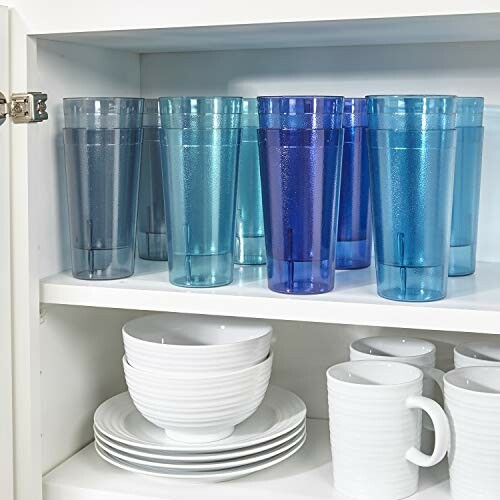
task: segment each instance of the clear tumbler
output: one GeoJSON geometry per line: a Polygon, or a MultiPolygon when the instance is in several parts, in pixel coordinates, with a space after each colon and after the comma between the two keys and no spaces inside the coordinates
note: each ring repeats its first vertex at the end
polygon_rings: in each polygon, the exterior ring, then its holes
{"type": "Polygon", "coordinates": [[[161,116],[164,133],[161,143],[163,160],[162,164],[164,188],[167,201],[167,232],[169,263],[169,278],[172,284],[187,287],[213,287],[229,284],[233,281],[236,190],[241,129],[240,130],[242,101],[241,97],[162,97],[160,101],[161,116]]]}
{"type": "Polygon", "coordinates": [[[428,95],[404,96],[369,96],[367,101],[369,122],[368,137],[372,203],[378,292],[382,297],[402,301],[431,301],[441,299],[446,295],[447,285],[456,140],[456,114],[457,104],[455,96],[432,96],[428,95]]]}
{"type": "Polygon", "coordinates": [[[449,276],[463,276],[473,274],[475,270],[481,175],[483,140],[484,131],[483,122],[484,99],[480,97],[459,97],[457,101],[457,144],[455,168],[450,254],[449,269],[449,276]]]}
{"type": "Polygon", "coordinates": [[[64,138],[73,274],[77,279],[100,280],[125,278],[133,274],[134,268],[135,242],[142,136],[143,98],[73,98],[64,100],[65,125],[64,138]]]}
{"type": "Polygon", "coordinates": [[[160,261],[166,261],[168,256],[167,249],[166,221],[161,162],[161,150],[160,143],[161,125],[158,99],[145,99],[143,123],[143,139],[139,196],[138,223],[138,252],[141,259],[160,261]]]}

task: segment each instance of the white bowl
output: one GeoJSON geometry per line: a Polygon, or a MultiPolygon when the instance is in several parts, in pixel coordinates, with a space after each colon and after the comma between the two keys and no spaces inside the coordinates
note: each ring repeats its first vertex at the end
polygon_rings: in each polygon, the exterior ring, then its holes
{"type": "Polygon", "coordinates": [[[126,323],[122,331],[125,351],[129,364],[134,367],[152,370],[163,370],[175,373],[215,373],[234,371],[258,364],[269,355],[272,337],[272,326],[260,321],[234,318],[168,313],[162,313],[139,318],[126,323]]]}
{"type": "Polygon", "coordinates": [[[253,414],[261,403],[267,390],[271,373],[273,357],[272,351],[265,360],[253,366],[238,371],[219,373],[201,373],[196,376],[186,377],[182,374],[156,370],[144,370],[131,366],[124,356],[123,363],[126,380],[130,395],[137,409],[147,420],[164,429],[169,437],[176,440],[193,443],[210,442],[225,438],[233,432],[235,426],[253,414]]]}

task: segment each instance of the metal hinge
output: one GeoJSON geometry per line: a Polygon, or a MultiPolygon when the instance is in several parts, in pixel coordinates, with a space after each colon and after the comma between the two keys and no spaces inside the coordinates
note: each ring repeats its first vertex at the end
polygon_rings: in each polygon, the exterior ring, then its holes
{"type": "Polygon", "coordinates": [[[47,99],[47,95],[39,92],[32,92],[13,94],[9,103],[5,97],[0,91],[0,126],[6,119],[8,115],[14,124],[31,123],[37,123],[48,119],[47,107],[46,103],[47,99]]]}

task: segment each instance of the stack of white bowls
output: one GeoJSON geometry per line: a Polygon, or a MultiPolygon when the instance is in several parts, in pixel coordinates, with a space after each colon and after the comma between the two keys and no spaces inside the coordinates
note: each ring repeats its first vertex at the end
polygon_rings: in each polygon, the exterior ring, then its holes
{"type": "Polygon", "coordinates": [[[147,420],[164,429],[169,437],[179,441],[197,443],[220,440],[232,434],[235,426],[253,414],[264,398],[270,379],[273,357],[271,351],[272,327],[259,321],[243,321],[238,319],[183,315],[168,313],[148,316],[128,322],[123,328],[125,355],[123,362],[126,381],[131,398],[139,411],[147,420]]]}
{"type": "Polygon", "coordinates": [[[273,360],[271,349],[272,327],[259,321],[176,314],[157,314],[131,321],[123,327],[125,354],[123,365],[129,391],[105,401],[97,410],[94,417],[95,448],[98,454],[109,463],[126,470],[170,478],[184,478],[199,481],[221,481],[243,476],[274,465],[290,457],[302,447],[306,437],[305,419],[307,410],[301,399],[291,392],[275,387],[268,388],[273,360]]]}

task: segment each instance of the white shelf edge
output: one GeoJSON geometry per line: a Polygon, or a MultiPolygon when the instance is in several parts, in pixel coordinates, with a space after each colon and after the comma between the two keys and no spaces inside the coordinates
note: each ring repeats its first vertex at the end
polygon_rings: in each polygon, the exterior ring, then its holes
{"type": "MultiPolygon", "coordinates": [[[[328,421],[308,419],[307,429],[308,435],[306,444],[295,456],[276,466],[244,478],[223,483],[198,485],[180,480],[171,480],[132,473],[116,468],[100,459],[91,444],[46,475],[43,481],[43,500],[163,500],[196,500],[202,498],[206,500],[256,500],[297,500],[301,499],[316,500],[349,500],[334,490],[332,474],[328,421]]],[[[446,460],[435,467],[421,471],[419,491],[409,499],[413,500],[451,500],[447,475],[446,460]]]]}
{"type": "Polygon", "coordinates": [[[336,290],[327,294],[312,296],[290,296],[273,293],[267,289],[263,268],[241,268],[237,270],[235,282],[229,286],[210,289],[190,289],[175,287],[169,284],[165,263],[150,263],[138,262],[136,275],[125,280],[94,282],[76,280],[67,272],[43,279],[40,286],[40,299],[42,303],[137,310],[173,312],[326,323],[485,333],[500,334],[500,264],[480,263],[475,276],[450,279],[449,295],[445,300],[429,303],[405,303],[386,300],[377,296],[373,269],[338,272],[336,290]]]}

